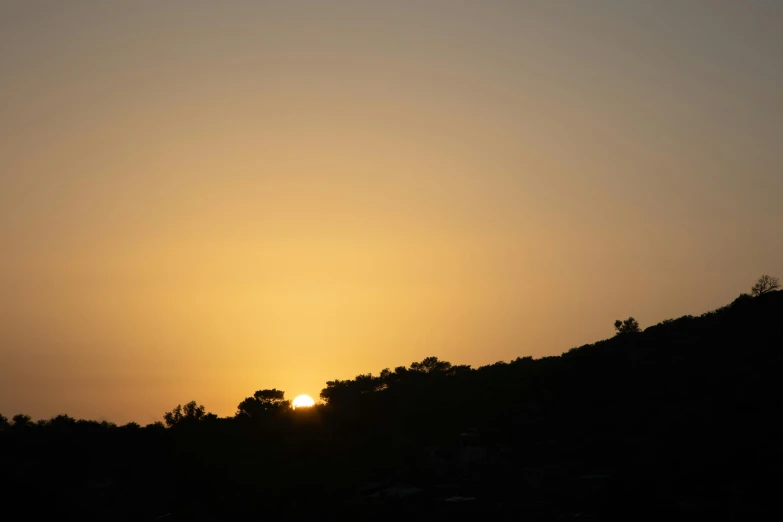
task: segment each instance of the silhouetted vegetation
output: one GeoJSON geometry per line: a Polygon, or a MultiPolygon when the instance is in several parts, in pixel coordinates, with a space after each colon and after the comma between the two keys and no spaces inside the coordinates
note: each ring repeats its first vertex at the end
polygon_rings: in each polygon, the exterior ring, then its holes
{"type": "Polygon", "coordinates": [[[268,389],[256,391],[252,397],[248,397],[238,405],[236,417],[258,420],[263,419],[274,414],[281,413],[290,408],[290,401],[284,399],[284,390],[268,389]]]}
{"type": "Polygon", "coordinates": [[[757,281],[753,286],[751,292],[753,296],[759,296],[769,292],[777,290],[780,286],[779,279],[775,277],[764,274],[757,281]]]}
{"type": "Polygon", "coordinates": [[[293,520],[421,520],[628,520],[759,519],[771,516],[778,491],[773,478],[783,465],[779,423],[782,396],[778,384],[783,355],[779,325],[783,314],[783,295],[769,277],[726,307],[700,315],[667,320],[642,331],[634,318],[615,322],[617,336],[570,350],[560,356],[517,359],[474,368],[430,357],[404,366],[327,382],[318,406],[293,410],[283,391],[262,389],[240,402],[233,417],[220,418],[195,401],[172,408],[160,422],[143,427],[73,419],[64,414],[36,423],[27,415],[0,416],[0,448],[5,506],[19,506],[22,513],[83,520],[196,520],[288,519],[293,520]]]}
{"type": "Polygon", "coordinates": [[[616,335],[622,335],[636,333],[640,332],[641,330],[639,323],[632,317],[630,317],[626,320],[619,320],[615,321],[614,326],[616,330],[616,335]]]}

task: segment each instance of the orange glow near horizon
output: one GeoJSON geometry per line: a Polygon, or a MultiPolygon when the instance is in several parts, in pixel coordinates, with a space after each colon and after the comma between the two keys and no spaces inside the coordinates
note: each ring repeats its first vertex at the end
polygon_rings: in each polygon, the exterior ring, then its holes
{"type": "Polygon", "coordinates": [[[782,222],[783,113],[783,14],[779,5],[694,1],[678,7],[597,0],[589,3],[436,1],[432,2],[193,2],[181,3],[0,2],[0,400],[0,414],[59,415],[152,423],[177,404],[196,400],[218,415],[230,415],[254,390],[275,388],[317,397],[327,381],[404,365],[433,355],[456,364],[482,365],[527,355],[546,356],[612,335],[614,319],[633,315],[645,326],[676,315],[700,313],[728,303],[764,272],[783,274],[782,222]]]}

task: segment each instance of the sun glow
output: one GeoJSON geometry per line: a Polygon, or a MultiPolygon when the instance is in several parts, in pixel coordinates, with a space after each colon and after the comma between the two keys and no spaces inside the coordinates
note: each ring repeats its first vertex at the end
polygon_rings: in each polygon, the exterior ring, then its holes
{"type": "Polygon", "coordinates": [[[294,398],[293,403],[293,408],[295,409],[301,407],[310,407],[314,406],[315,402],[309,395],[304,394],[298,396],[294,398]]]}

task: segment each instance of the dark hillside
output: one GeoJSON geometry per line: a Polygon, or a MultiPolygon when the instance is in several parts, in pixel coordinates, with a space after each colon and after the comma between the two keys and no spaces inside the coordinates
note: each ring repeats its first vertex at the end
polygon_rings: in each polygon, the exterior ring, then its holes
{"type": "Polygon", "coordinates": [[[321,394],[326,405],[293,412],[278,390],[261,390],[241,403],[236,417],[218,418],[192,403],[167,415],[168,429],[162,425],[116,427],[62,416],[36,423],[20,417],[0,423],[3,506],[22,514],[58,515],[88,520],[152,520],[169,513],[168,520],[214,520],[272,517],[295,520],[351,519],[504,520],[629,520],[692,519],[753,520],[772,512],[776,473],[782,468],[781,395],[783,292],[770,292],[757,297],[741,296],[730,305],[698,317],[687,316],[571,350],[558,357],[524,358],[474,369],[434,358],[346,381],[330,381],[321,394]]]}
{"type": "MultiPolygon", "coordinates": [[[[558,476],[556,483],[564,488],[579,476],[602,476],[604,492],[611,489],[611,511],[643,505],[669,512],[686,506],[717,513],[753,511],[774,494],[763,477],[772,476],[781,464],[779,417],[782,409],[779,376],[783,361],[781,325],[783,317],[783,291],[755,297],[741,296],[733,304],[697,317],[688,316],[658,324],[640,333],[620,335],[605,341],[573,349],[559,357],[499,363],[472,371],[441,369],[431,374],[409,376],[402,368],[386,378],[376,378],[382,391],[342,396],[334,392],[366,384],[356,381],[331,386],[323,391],[332,409],[339,409],[342,403],[373,432],[376,425],[422,444],[436,444],[459,430],[472,429],[480,434],[483,446],[507,448],[506,463],[513,462],[513,467],[558,476]]],[[[516,482],[509,482],[506,469],[488,474],[498,480],[492,491],[500,491],[507,485],[516,492],[516,482]]]]}

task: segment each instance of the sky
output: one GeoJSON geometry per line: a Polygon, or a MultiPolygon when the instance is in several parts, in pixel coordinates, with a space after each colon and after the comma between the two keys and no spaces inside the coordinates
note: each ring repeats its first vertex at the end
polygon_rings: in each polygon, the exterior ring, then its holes
{"type": "Polygon", "coordinates": [[[318,396],[326,381],[408,364],[431,355],[474,367],[520,356],[548,356],[613,335],[613,320],[633,315],[643,327],[686,314],[699,314],[729,303],[763,273],[783,276],[783,3],[772,1],[351,1],[73,1],[0,0],[0,413],[45,418],[58,414],[118,422],[152,423],[177,404],[196,400],[218,415],[232,415],[242,399],[265,387],[318,396]]]}

